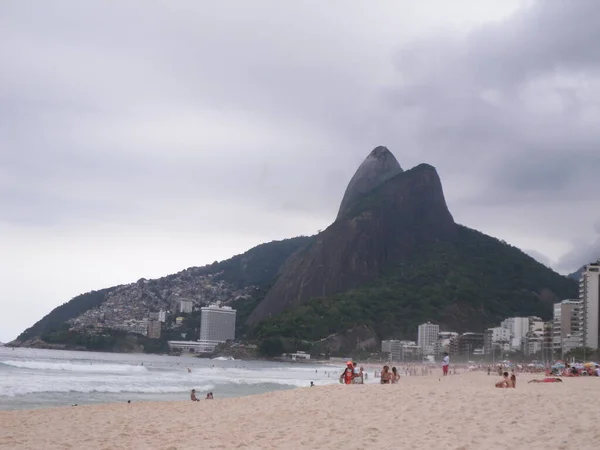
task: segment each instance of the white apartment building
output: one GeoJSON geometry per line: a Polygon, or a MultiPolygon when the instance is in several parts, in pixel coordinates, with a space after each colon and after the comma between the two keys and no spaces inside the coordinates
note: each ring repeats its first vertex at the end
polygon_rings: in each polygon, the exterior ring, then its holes
{"type": "Polygon", "coordinates": [[[213,349],[220,343],[235,339],[236,310],[227,306],[211,305],[206,307],[201,308],[200,342],[205,343],[206,348],[212,347],[213,349]]]}
{"type": "Polygon", "coordinates": [[[163,323],[167,322],[166,321],[167,312],[164,310],[160,310],[158,314],[158,321],[163,323]]]}
{"type": "Polygon", "coordinates": [[[190,300],[180,300],[179,303],[179,309],[181,313],[190,313],[193,311],[193,307],[194,303],[190,300]]]}
{"type": "Polygon", "coordinates": [[[429,354],[435,354],[435,351],[437,344],[439,332],[439,325],[431,324],[431,322],[427,322],[426,324],[419,325],[418,330],[418,346],[421,348],[424,355],[429,354]]]}
{"type": "Polygon", "coordinates": [[[492,354],[498,347],[504,351],[508,351],[510,349],[511,337],[511,333],[509,328],[501,326],[502,327],[498,327],[488,328],[484,333],[484,354],[492,354]]]}
{"type": "Polygon", "coordinates": [[[528,317],[513,317],[505,320],[501,322],[501,327],[509,330],[510,334],[510,342],[509,342],[511,350],[520,351],[523,349],[525,338],[528,332],[529,332],[530,320],[528,317]]]}
{"type": "Polygon", "coordinates": [[[554,353],[560,355],[564,359],[564,354],[575,348],[583,346],[583,302],[579,300],[563,300],[562,302],[554,304],[553,314],[552,337],[552,346],[554,353]]]}
{"type": "Polygon", "coordinates": [[[524,353],[528,355],[535,355],[541,352],[543,347],[544,331],[544,322],[541,318],[537,317],[531,317],[530,322],[529,331],[526,336],[526,344],[524,347],[524,353]]]}
{"type": "Polygon", "coordinates": [[[596,263],[592,263],[585,266],[580,281],[579,295],[580,299],[583,303],[583,317],[584,325],[583,346],[595,349],[600,348],[600,288],[600,258],[596,263]]]}

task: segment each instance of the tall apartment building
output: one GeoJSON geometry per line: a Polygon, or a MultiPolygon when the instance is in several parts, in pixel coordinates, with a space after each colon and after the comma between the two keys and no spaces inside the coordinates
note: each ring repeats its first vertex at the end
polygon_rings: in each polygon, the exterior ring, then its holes
{"type": "Polygon", "coordinates": [[[526,336],[526,343],[524,346],[524,354],[531,356],[541,354],[543,345],[544,331],[544,322],[538,317],[530,317],[529,331],[526,336]]]}
{"type": "Polygon", "coordinates": [[[431,324],[431,322],[427,322],[426,324],[419,325],[418,330],[418,345],[422,350],[423,354],[435,354],[436,345],[438,340],[439,330],[439,325],[431,324]]]}
{"type": "Polygon", "coordinates": [[[483,353],[484,343],[484,333],[477,333],[467,332],[453,338],[450,343],[450,354],[466,361],[470,359],[475,354],[479,354],[483,353]]]}
{"type": "Polygon", "coordinates": [[[560,355],[562,359],[565,353],[575,348],[583,346],[583,302],[579,300],[563,300],[562,302],[554,304],[553,314],[552,343],[553,349],[555,354],[560,355]]]}
{"type": "Polygon", "coordinates": [[[529,330],[529,325],[530,319],[527,317],[513,317],[505,320],[501,322],[501,327],[509,330],[510,334],[510,340],[509,344],[511,350],[518,351],[524,350],[523,349],[525,338],[529,330]]]}
{"type": "Polygon", "coordinates": [[[200,342],[206,342],[208,347],[229,340],[235,340],[236,311],[227,306],[212,305],[201,308],[200,342]]]}
{"type": "Polygon", "coordinates": [[[180,300],[179,303],[179,309],[181,313],[191,313],[193,309],[193,302],[190,300],[180,300]]]}
{"type": "Polygon", "coordinates": [[[580,299],[583,303],[583,319],[584,323],[583,346],[595,349],[600,348],[600,258],[596,263],[592,263],[585,266],[580,281],[579,295],[580,299]]]}
{"type": "Polygon", "coordinates": [[[511,333],[509,328],[503,326],[499,327],[488,328],[484,333],[484,338],[483,342],[484,350],[484,354],[491,354],[497,350],[495,349],[501,349],[502,351],[506,351],[509,349],[511,341],[511,333]]]}
{"type": "Polygon", "coordinates": [[[148,338],[153,339],[160,339],[162,330],[162,322],[161,322],[157,320],[152,320],[148,322],[147,334],[148,338]]]}
{"type": "Polygon", "coordinates": [[[390,361],[400,362],[416,360],[420,354],[420,349],[414,341],[396,340],[385,340],[381,342],[382,352],[389,353],[390,355],[390,361]]]}

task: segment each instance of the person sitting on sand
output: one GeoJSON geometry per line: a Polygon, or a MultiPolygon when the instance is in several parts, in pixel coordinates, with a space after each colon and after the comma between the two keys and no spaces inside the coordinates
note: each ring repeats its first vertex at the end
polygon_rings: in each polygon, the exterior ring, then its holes
{"type": "Polygon", "coordinates": [[[191,391],[191,395],[190,397],[191,401],[198,401],[200,400],[196,397],[196,393],[195,389],[192,389],[191,391]]]}
{"type": "Polygon", "coordinates": [[[541,380],[534,379],[527,382],[530,383],[549,383],[562,382],[562,379],[558,378],[554,378],[548,377],[541,380]]]}
{"type": "Polygon", "coordinates": [[[511,379],[510,378],[508,372],[504,372],[503,375],[503,379],[495,384],[496,389],[497,388],[513,388],[514,386],[511,379]]]}
{"type": "Polygon", "coordinates": [[[205,400],[206,399],[213,399],[213,394],[214,393],[211,392],[207,393],[205,400]]]}
{"type": "Polygon", "coordinates": [[[391,380],[392,374],[389,369],[389,366],[385,365],[381,373],[381,377],[380,384],[390,384],[391,380]]]}

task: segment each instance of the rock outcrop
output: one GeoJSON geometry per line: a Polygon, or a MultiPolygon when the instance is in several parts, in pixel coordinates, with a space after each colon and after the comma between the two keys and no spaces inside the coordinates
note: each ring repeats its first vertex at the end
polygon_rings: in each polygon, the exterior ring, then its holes
{"type": "Polygon", "coordinates": [[[339,219],[317,236],[314,242],[288,259],[272,289],[249,317],[248,323],[252,325],[311,299],[346,291],[374,280],[389,263],[397,263],[408,260],[417,246],[425,243],[452,240],[456,232],[456,226],[446,204],[440,179],[434,167],[422,164],[412,169],[398,174],[361,197],[354,197],[344,217],[339,219]]]}
{"type": "Polygon", "coordinates": [[[403,172],[403,170],[393,154],[385,146],[379,146],[372,151],[359,167],[350,181],[348,185],[341,203],[337,218],[338,220],[344,217],[351,209],[355,203],[375,188],[381,185],[398,174],[403,172]]]}

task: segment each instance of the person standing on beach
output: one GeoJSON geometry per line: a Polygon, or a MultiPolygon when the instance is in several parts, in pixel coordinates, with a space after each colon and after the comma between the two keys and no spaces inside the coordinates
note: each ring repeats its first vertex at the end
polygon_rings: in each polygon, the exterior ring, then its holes
{"type": "Polygon", "coordinates": [[[348,361],[347,364],[346,368],[340,377],[340,383],[347,384],[352,384],[354,377],[354,366],[352,362],[353,361],[348,361]]]}
{"type": "Polygon", "coordinates": [[[447,376],[448,375],[449,365],[449,357],[448,353],[444,353],[444,356],[442,362],[443,376],[447,376]]]}

